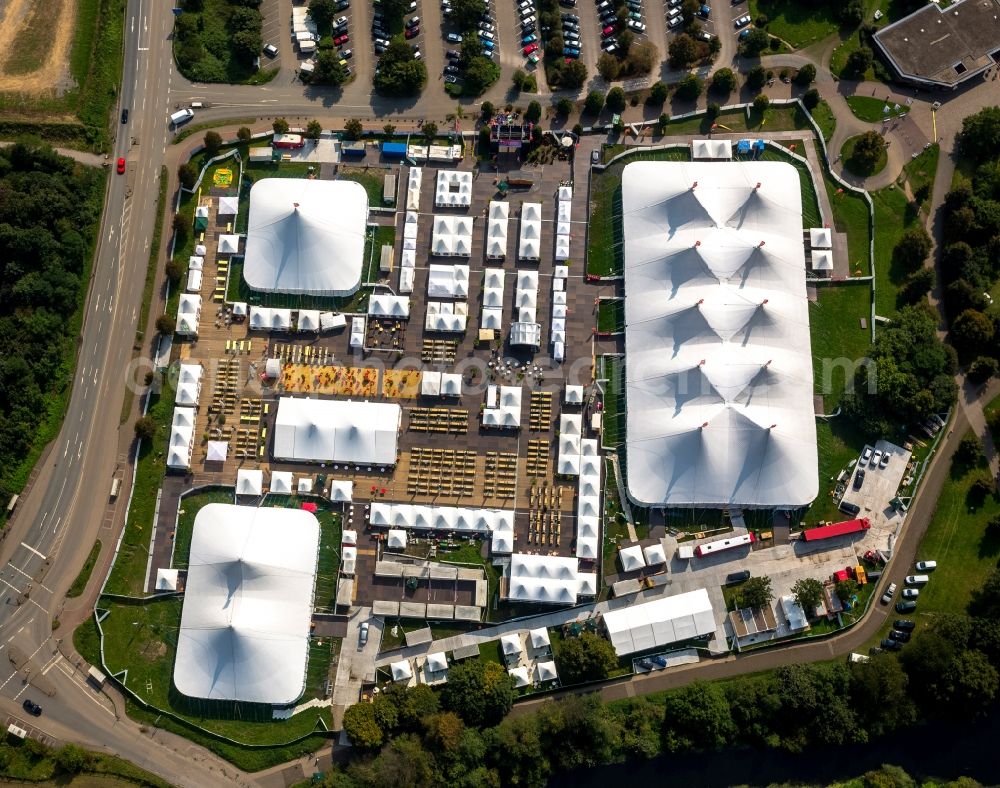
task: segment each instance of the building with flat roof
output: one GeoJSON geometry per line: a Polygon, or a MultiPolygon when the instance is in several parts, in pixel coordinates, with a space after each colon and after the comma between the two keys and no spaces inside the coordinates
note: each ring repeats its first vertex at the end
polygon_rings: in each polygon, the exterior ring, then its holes
{"type": "Polygon", "coordinates": [[[969,79],[981,74],[996,62],[1000,47],[1000,0],[961,0],[944,8],[931,2],[904,18],[879,30],[874,37],[875,44],[898,79],[927,88],[954,89],[969,79]]]}

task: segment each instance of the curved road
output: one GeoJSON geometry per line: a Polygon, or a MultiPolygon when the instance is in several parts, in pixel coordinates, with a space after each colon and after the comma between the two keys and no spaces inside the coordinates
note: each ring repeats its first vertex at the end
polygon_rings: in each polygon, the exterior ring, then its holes
{"type": "MultiPolygon", "coordinates": [[[[287,68],[268,86],[208,86],[189,83],[174,72],[170,47],[172,17],[167,7],[148,0],[129,0],[126,13],[124,71],[120,106],[130,108],[130,125],[120,126],[112,157],[126,156],[130,173],[126,178],[111,173],[78,352],[76,376],[63,427],[39,463],[0,542],[0,588],[5,595],[0,610],[0,648],[10,658],[0,660],[0,707],[11,717],[59,741],[77,741],[89,747],[114,752],[178,784],[197,786],[252,784],[258,776],[245,775],[196,745],[162,731],[146,732],[124,715],[123,699],[113,689],[99,694],[86,685],[70,643],[53,636],[52,621],[63,612],[63,597],[98,535],[107,546],[118,538],[129,493],[131,424],[119,425],[123,393],[128,377],[154,218],[150,196],[157,194],[159,167],[168,162],[173,195],[175,164],[186,145],[167,150],[171,134],[165,122],[172,109],[198,99],[213,105],[199,112],[196,122],[258,117],[261,124],[280,114],[292,121],[317,117],[332,129],[349,116],[376,117],[405,128],[423,118],[444,120],[457,104],[432,84],[421,99],[410,104],[373,97],[364,74],[341,91],[313,90],[293,81],[287,68]],[[19,705],[28,692],[46,707],[44,717],[26,719],[19,705]],[[125,478],[116,504],[107,498],[113,473],[125,478]],[[27,681],[40,682],[56,694],[48,699],[27,681]]],[[[889,613],[876,604],[863,622],[846,634],[825,641],[736,657],[607,685],[600,692],[610,698],[649,692],[700,678],[713,678],[795,662],[824,659],[857,647],[874,637],[889,613]]],[[[956,418],[954,434],[945,439],[909,516],[889,576],[902,576],[928,523],[956,441],[967,425],[964,408],[956,418]]],[[[954,97],[955,108],[946,114],[938,184],[949,183],[951,171],[950,143],[963,115],[977,106],[970,90],[954,97]]],[[[839,137],[861,122],[852,119],[837,85],[820,62],[818,87],[836,109],[839,137]]],[[[800,54],[769,58],[774,65],[800,63],[810,59],[800,54]]],[[[506,84],[503,78],[487,97],[496,103],[506,101],[506,84]]],[[[475,113],[480,100],[462,102],[463,111],[475,113]]],[[[95,575],[106,569],[110,551],[106,548],[95,575]]],[[[66,608],[67,623],[85,607],[66,608]]],[[[938,206],[945,190],[939,185],[933,203],[938,206]]],[[[516,714],[534,705],[519,704],[516,714]]]]}

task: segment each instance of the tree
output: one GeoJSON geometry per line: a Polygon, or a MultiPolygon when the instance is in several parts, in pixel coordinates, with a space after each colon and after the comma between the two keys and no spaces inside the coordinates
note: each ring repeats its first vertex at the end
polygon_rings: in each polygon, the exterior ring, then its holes
{"type": "Polygon", "coordinates": [[[802,608],[807,617],[812,617],[815,609],[821,601],[823,596],[823,586],[821,582],[814,578],[804,578],[795,582],[791,589],[792,595],[802,608]]]}
{"type": "Polygon", "coordinates": [[[746,86],[750,89],[756,91],[760,90],[765,84],[767,80],[767,72],[765,68],[759,64],[750,68],[746,75],[746,86]]]}
{"type": "MultiPolygon", "coordinates": [[[[184,274],[184,268],[178,260],[170,259],[165,266],[165,275],[172,285],[178,283],[184,274]]],[[[186,228],[186,223],[180,214],[175,214],[175,230],[186,228]]],[[[167,327],[167,332],[172,331],[173,321],[167,327]]]]}
{"type": "Polygon", "coordinates": [[[970,355],[987,346],[992,342],[994,335],[994,324],[987,315],[975,309],[966,309],[956,317],[951,326],[951,338],[957,350],[962,354],[970,355]]]}
{"type": "Polygon", "coordinates": [[[977,650],[964,650],[953,659],[941,678],[942,699],[956,717],[961,718],[983,714],[992,704],[1000,687],[1000,678],[995,667],[991,664],[983,653],[977,650]]]}
{"type": "Polygon", "coordinates": [[[591,115],[599,115],[605,104],[605,95],[601,92],[597,90],[592,90],[586,97],[584,105],[584,113],[591,115]]]}
{"type": "Polygon", "coordinates": [[[564,97],[559,100],[556,105],[556,112],[558,116],[564,119],[568,117],[572,112],[574,108],[573,102],[569,99],[564,97]]]}
{"type": "Polygon", "coordinates": [[[858,584],[855,580],[848,578],[848,579],[836,582],[834,589],[835,593],[842,604],[848,603],[857,593],[859,588],[858,584]]]}
{"type": "Polygon", "coordinates": [[[963,464],[969,465],[977,463],[983,456],[983,446],[981,441],[975,434],[970,432],[962,438],[957,447],[954,457],[954,461],[963,464]]]}
{"type": "Polygon", "coordinates": [[[327,34],[330,30],[337,13],[336,9],[335,0],[310,0],[308,7],[308,15],[315,23],[321,34],[327,34]]]}
{"type": "Polygon", "coordinates": [[[869,173],[874,170],[878,162],[884,154],[885,147],[884,138],[876,131],[872,130],[859,135],[856,139],[850,159],[855,165],[858,171],[865,173],[869,173]]]}
{"type": "Polygon", "coordinates": [[[816,75],[816,67],[810,63],[799,68],[794,79],[795,83],[804,87],[815,81],[816,75]]]}
{"type": "Polygon", "coordinates": [[[495,112],[495,108],[491,101],[486,101],[481,104],[480,111],[480,116],[483,121],[487,121],[491,119],[495,112]]]}
{"type": "Polygon", "coordinates": [[[343,728],[352,745],[362,750],[374,751],[383,745],[384,733],[376,720],[374,704],[361,702],[351,705],[345,711],[343,717],[343,728]]]}
{"type": "Polygon", "coordinates": [[[623,89],[617,86],[609,91],[606,98],[606,105],[609,110],[615,113],[619,113],[623,111],[627,105],[627,99],[623,89]]]}
{"type": "Polygon", "coordinates": [[[1000,146],[1000,107],[994,105],[986,107],[976,113],[964,118],[958,140],[962,153],[979,163],[994,159],[1000,146]]]}
{"type": "Polygon", "coordinates": [[[922,224],[918,223],[903,233],[893,250],[892,257],[893,264],[908,272],[912,272],[922,267],[931,250],[932,240],[922,224]]]}
{"type": "MultiPolygon", "coordinates": [[[[860,781],[863,788],[916,788],[916,783],[902,768],[884,763],[879,769],[866,772],[860,781]]],[[[953,784],[951,788],[959,788],[953,784]]]]}
{"type": "Polygon", "coordinates": [[[661,81],[657,81],[652,85],[646,102],[658,106],[664,104],[669,94],[669,90],[666,84],[661,81]]]}
{"type": "Polygon", "coordinates": [[[659,51],[653,42],[648,40],[644,40],[639,43],[630,46],[627,51],[626,62],[626,70],[629,75],[636,76],[649,74],[660,61],[660,55],[659,51]]]}
{"type": "Polygon", "coordinates": [[[612,760],[617,736],[607,707],[595,693],[585,696],[569,696],[553,703],[544,704],[537,715],[537,727],[552,768],[561,772],[584,767],[593,767],[612,760]]]}
{"type": "Polygon", "coordinates": [[[668,47],[668,57],[671,68],[683,69],[687,68],[698,59],[698,46],[696,42],[692,37],[685,33],[682,33],[673,37],[668,47]]]}
{"type": "Polygon", "coordinates": [[[597,64],[597,70],[600,76],[607,82],[611,82],[617,78],[621,69],[621,61],[614,55],[605,51],[599,58],[597,64]]]}
{"type": "Polygon", "coordinates": [[[344,127],[345,134],[349,140],[359,140],[362,136],[364,131],[362,122],[356,118],[351,118],[346,121],[344,127]]]}
{"type": "Polygon", "coordinates": [[[678,83],[675,94],[679,99],[687,101],[694,101],[701,95],[703,88],[703,81],[695,74],[689,74],[678,83]]]}
{"type": "Polygon", "coordinates": [[[881,736],[912,724],[916,718],[916,707],[908,691],[908,677],[896,658],[888,656],[878,656],[865,662],[850,663],[850,691],[851,705],[857,712],[861,726],[875,736],[881,736]]]}
{"type": "Polygon", "coordinates": [[[665,748],[672,753],[694,749],[713,750],[721,748],[731,741],[736,732],[725,695],[721,687],[715,683],[698,681],[668,693],[664,705],[663,740],[665,748]]]}
{"type": "Polygon", "coordinates": [[[151,440],[155,437],[157,425],[155,419],[149,415],[138,418],[134,425],[134,429],[136,437],[142,440],[151,440]]]}
{"type": "Polygon", "coordinates": [[[421,128],[421,132],[428,141],[434,140],[438,135],[438,127],[436,123],[432,121],[425,122],[421,128]]]}
{"type": "MultiPolygon", "coordinates": [[[[464,89],[467,94],[480,95],[496,82],[500,76],[500,67],[492,60],[484,56],[479,56],[472,59],[465,69],[464,76],[464,89]]],[[[535,91],[534,78],[529,76],[522,84],[522,89],[526,91],[535,91]]]]}
{"type": "Polygon", "coordinates": [[[846,61],[841,74],[844,78],[857,80],[862,79],[874,61],[872,50],[865,46],[863,46],[858,49],[851,52],[846,61]]]}
{"type": "Polygon", "coordinates": [[[238,129],[237,134],[237,138],[241,143],[246,144],[251,140],[252,136],[252,131],[247,127],[243,126],[238,129]]]}
{"type": "Polygon", "coordinates": [[[406,689],[401,698],[397,701],[398,713],[398,724],[401,729],[416,732],[420,730],[423,719],[440,711],[440,700],[438,694],[430,687],[424,684],[420,684],[406,689]]]}
{"type": "Polygon", "coordinates": [[[813,88],[805,92],[802,97],[803,104],[805,105],[806,109],[811,110],[815,109],[818,105],[821,99],[818,90],[813,88]]]}
{"type": "Polygon", "coordinates": [[[494,761],[500,772],[502,785],[540,786],[545,784],[550,768],[548,759],[540,737],[536,721],[533,716],[523,716],[504,720],[500,725],[484,732],[488,752],[493,753],[494,761]]]}
{"type": "Polygon", "coordinates": [[[69,774],[79,774],[87,767],[91,760],[90,755],[85,749],[73,744],[66,744],[57,750],[55,754],[55,762],[60,771],[69,774]]]}
{"type": "Polygon", "coordinates": [[[485,0],[453,0],[448,20],[457,27],[460,33],[471,31],[475,30],[482,16],[487,11],[485,0]]]}
{"type": "Polygon", "coordinates": [[[766,94],[761,93],[754,97],[753,104],[752,102],[753,109],[759,113],[763,113],[769,108],[770,100],[766,94]]]}
{"type": "Polygon", "coordinates": [[[1000,366],[995,358],[987,356],[979,356],[973,360],[969,366],[967,376],[974,383],[981,384],[996,376],[1000,370],[1000,366]]]}
{"type": "Polygon", "coordinates": [[[935,270],[930,267],[922,267],[912,273],[904,280],[899,292],[899,302],[906,304],[913,304],[921,301],[934,286],[936,279],[935,270]]]}
{"type": "Polygon", "coordinates": [[[587,72],[586,65],[580,60],[573,60],[569,63],[566,63],[563,67],[558,85],[568,89],[576,89],[581,87],[585,84],[587,77],[587,72]]]}
{"type": "Polygon", "coordinates": [[[454,753],[460,748],[465,727],[460,717],[453,712],[441,712],[429,716],[424,719],[423,724],[425,731],[425,740],[434,752],[454,753]]]}
{"type": "Polygon", "coordinates": [[[178,166],[178,178],[181,185],[187,189],[192,189],[197,180],[198,173],[193,163],[189,161],[178,166]]]}
{"type": "Polygon", "coordinates": [[[400,35],[393,38],[379,61],[379,72],[375,75],[373,83],[377,91],[386,95],[401,96],[413,96],[420,93],[427,81],[427,71],[423,60],[417,60],[412,49],[400,35]]]}
{"type": "Polygon", "coordinates": [[[747,580],[741,588],[739,593],[741,604],[744,608],[759,609],[769,607],[773,599],[770,576],[754,576],[747,580]]]}
{"type": "Polygon", "coordinates": [[[996,621],[1000,620],[1000,570],[992,569],[980,587],[972,592],[968,610],[971,615],[990,620],[996,621]]]}
{"type": "Polygon", "coordinates": [[[532,100],[529,104],[524,114],[524,119],[529,122],[536,123],[540,120],[542,113],[540,102],[532,100]]]}
{"type": "Polygon", "coordinates": [[[253,60],[261,50],[263,45],[263,41],[260,33],[250,30],[239,30],[231,35],[230,41],[233,49],[237,56],[247,61],[253,60]]]}
{"type": "Polygon", "coordinates": [[[725,95],[732,93],[737,87],[737,79],[735,74],[730,68],[720,68],[713,74],[710,88],[713,92],[725,95]]]}
{"type": "Polygon", "coordinates": [[[214,131],[209,131],[204,135],[203,144],[206,152],[210,156],[215,156],[219,151],[223,143],[221,135],[214,131]]]}
{"type": "Polygon", "coordinates": [[[517,91],[522,91],[525,79],[526,79],[527,75],[522,69],[516,69],[512,75],[511,81],[513,89],[517,91]]]}
{"type": "Polygon", "coordinates": [[[323,130],[322,124],[318,120],[314,119],[308,122],[306,128],[305,137],[314,140],[318,140],[322,134],[323,130]]]}
{"type": "Polygon", "coordinates": [[[339,86],[345,83],[347,79],[347,74],[341,64],[341,57],[335,49],[325,49],[320,51],[316,58],[313,72],[309,75],[308,80],[310,84],[321,85],[339,86]]]}
{"type": "Polygon", "coordinates": [[[501,665],[493,662],[467,661],[451,667],[449,671],[448,682],[441,693],[442,702],[446,709],[456,712],[468,725],[478,726],[495,724],[503,719],[512,706],[515,695],[513,680],[501,665]]]}
{"type": "Polygon", "coordinates": [[[842,5],[839,11],[839,16],[841,21],[845,26],[852,27],[856,27],[861,24],[864,18],[865,9],[862,0],[849,0],[842,5]]]}
{"type": "Polygon", "coordinates": [[[272,127],[275,134],[284,134],[288,133],[289,125],[286,119],[284,117],[273,120],[272,127]]]}
{"type": "Polygon", "coordinates": [[[572,684],[605,679],[617,665],[617,658],[614,648],[608,640],[594,633],[584,632],[580,636],[565,638],[560,644],[556,654],[556,659],[563,684],[572,684]]]}
{"type": "Polygon", "coordinates": [[[769,45],[770,37],[766,31],[761,28],[754,27],[748,34],[740,44],[739,49],[741,54],[747,57],[758,57],[769,45]]]}
{"type": "Polygon", "coordinates": [[[163,314],[158,317],[156,321],[156,327],[159,333],[164,334],[172,334],[174,329],[174,320],[169,315],[163,314]]]}

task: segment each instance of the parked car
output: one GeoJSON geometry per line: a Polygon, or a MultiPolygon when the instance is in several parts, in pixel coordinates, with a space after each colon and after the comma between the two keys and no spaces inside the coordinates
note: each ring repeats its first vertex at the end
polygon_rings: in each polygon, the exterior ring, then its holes
{"type": "Polygon", "coordinates": [[[734,20],[734,26],[737,30],[741,29],[745,27],[751,23],[751,18],[749,14],[739,17],[734,20]]]}
{"type": "Polygon", "coordinates": [[[881,458],[881,450],[875,450],[871,457],[869,462],[869,466],[873,468],[877,466],[881,458]]]}
{"type": "MultiPolygon", "coordinates": [[[[491,40],[486,40],[480,39],[481,43],[485,50],[493,50],[495,46],[494,42],[491,40]]],[[[490,56],[486,51],[483,55],[490,56]]]]}
{"type": "Polygon", "coordinates": [[[702,5],[699,10],[698,13],[701,17],[706,19],[710,17],[711,10],[710,6],[706,5],[702,5]]]}
{"type": "Polygon", "coordinates": [[[674,29],[683,25],[684,24],[683,17],[677,16],[672,18],[667,21],[667,25],[669,29],[674,29]]]}
{"type": "Polygon", "coordinates": [[[446,41],[450,43],[460,44],[462,42],[462,38],[459,34],[452,32],[448,32],[445,37],[446,41]]]}
{"type": "Polygon", "coordinates": [[[444,78],[444,82],[448,84],[457,84],[459,80],[458,76],[452,75],[446,75],[444,78]]]}
{"type": "Polygon", "coordinates": [[[920,561],[915,564],[916,569],[920,571],[932,571],[936,569],[937,565],[936,561],[932,560],[925,561],[920,561]]]}
{"type": "Polygon", "coordinates": [[[866,446],[862,453],[860,460],[860,464],[864,465],[868,464],[871,458],[873,451],[871,447],[866,446]]]}
{"type": "Polygon", "coordinates": [[[897,587],[895,583],[890,583],[890,584],[881,598],[882,604],[889,604],[896,593],[897,587]]]}
{"type": "Polygon", "coordinates": [[[884,469],[888,465],[891,454],[892,453],[888,451],[884,451],[879,462],[879,467],[884,469]]]}
{"type": "Polygon", "coordinates": [[[129,114],[129,108],[124,108],[121,112],[121,124],[128,124],[129,114]]]}
{"type": "Polygon", "coordinates": [[[839,505],[840,510],[852,516],[855,516],[860,513],[860,506],[852,502],[842,500],[839,505]]]}
{"type": "Polygon", "coordinates": [[[119,157],[117,161],[117,174],[124,174],[126,169],[126,159],[123,157],[119,157]]]}
{"type": "Polygon", "coordinates": [[[899,601],[895,606],[896,613],[904,614],[913,612],[917,606],[916,602],[912,600],[899,601]]]}
{"type": "Polygon", "coordinates": [[[414,27],[410,28],[406,28],[404,31],[404,35],[405,39],[410,39],[414,38],[419,35],[420,31],[420,27],[414,27]]]}
{"type": "Polygon", "coordinates": [[[461,56],[460,52],[456,50],[447,50],[445,55],[448,60],[459,60],[461,56]]]}
{"type": "Polygon", "coordinates": [[[856,472],[854,477],[853,488],[856,490],[860,490],[863,484],[865,477],[865,471],[860,468],[856,472]]]}
{"type": "Polygon", "coordinates": [[[905,584],[913,586],[921,586],[926,585],[929,581],[929,576],[925,574],[919,574],[915,575],[910,575],[905,577],[905,584]]]}
{"type": "Polygon", "coordinates": [[[348,9],[350,5],[350,0],[339,0],[335,5],[335,9],[338,11],[342,11],[348,9]]]}
{"type": "Polygon", "coordinates": [[[605,51],[610,53],[615,51],[617,48],[617,42],[615,38],[606,38],[601,43],[601,48],[605,51]]]}
{"type": "Polygon", "coordinates": [[[535,42],[537,39],[536,35],[532,34],[522,36],[522,44],[525,45],[535,42]]]}
{"type": "Polygon", "coordinates": [[[605,38],[614,34],[615,30],[614,26],[607,26],[602,29],[601,34],[605,38]]]}
{"type": "Polygon", "coordinates": [[[334,39],[334,45],[338,47],[346,43],[350,40],[349,35],[345,34],[334,39]]]}
{"type": "Polygon", "coordinates": [[[575,7],[577,4],[577,0],[559,0],[559,5],[565,7],[575,7]]]}
{"type": "Polygon", "coordinates": [[[460,68],[455,65],[449,64],[444,67],[443,72],[445,75],[450,74],[456,74],[460,73],[460,68]]]}
{"type": "Polygon", "coordinates": [[[628,22],[628,27],[632,30],[638,33],[644,33],[646,29],[646,25],[644,23],[640,22],[630,19],[628,22]]]}
{"type": "Polygon", "coordinates": [[[25,699],[22,704],[22,708],[31,715],[38,717],[42,715],[42,707],[30,699],[25,699]]]}
{"type": "Polygon", "coordinates": [[[726,585],[736,584],[744,582],[750,579],[752,573],[747,569],[736,572],[730,573],[726,576],[726,585]]]}
{"type": "Polygon", "coordinates": [[[278,54],[278,48],[272,44],[268,44],[263,47],[263,53],[270,58],[275,58],[278,54]]]}
{"type": "Polygon", "coordinates": [[[536,24],[537,19],[534,15],[530,15],[521,19],[521,23],[522,29],[526,25],[536,24]]]}
{"type": "Polygon", "coordinates": [[[563,53],[565,57],[573,59],[578,58],[580,54],[580,49],[572,47],[564,47],[563,53]]]}
{"type": "Polygon", "coordinates": [[[890,638],[886,638],[881,641],[880,645],[884,650],[895,651],[900,651],[903,645],[899,642],[890,638]]]}
{"type": "Polygon", "coordinates": [[[911,635],[909,632],[898,630],[892,630],[889,635],[889,637],[898,642],[902,643],[906,643],[911,639],[911,635]]]}
{"type": "Polygon", "coordinates": [[[905,598],[910,599],[914,599],[918,597],[920,593],[919,589],[915,588],[907,588],[903,590],[902,595],[905,598]]]}
{"type": "Polygon", "coordinates": [[[351,49],[340,50],[340,55],[342,59],[349,59],[354,55],[351,49]]]}
{"type": "Polygon", "coordinates": [[[568,22],[579,23],[579,16],[575,14],[565,13],[561,14],[562,22],[568,22]]]}
{"type": "Polygon", "coordinates": [[[703,41],[708,42],[712,41],[712,35],[707,31],[702,30],[697,34],[697,38],[703,41]]]}
{"type": "Polygon", "coordinates": [[[479,22],[479,30],[487,32],[494,32],[496,28],[492,24],[485,22],[479,22]]]}
{"type": "Polygon", "coordinates": [[[912,632],[915,628],[915,622],[907,619],[898,619],[893,622],[893,628],[899,631],[912,632]]]}
{"type": "Polygon", "coordinates": [[[523,48],[523,55],[527,56],[533,53],[539,49],[539,45],[535,43],[531,43],[523,48]]]}
{"type": "Polygon", "coordinates": [[[750,33],[750,27],[741,31],[738,35],[738,41],[742,41],[748,37],[750,33]]]}
{"type": "Polygon", "coordinates": [[[580,28],[579,24],[574,22],[564,21],[562,24],[562,28],[564,31],[579,32],[580,28]]]}
{"type": "Polygon", "coordinates": [[[334,21],[334,26],[347,25],[349,21],[347,17],[342,15],[334,21]]]}

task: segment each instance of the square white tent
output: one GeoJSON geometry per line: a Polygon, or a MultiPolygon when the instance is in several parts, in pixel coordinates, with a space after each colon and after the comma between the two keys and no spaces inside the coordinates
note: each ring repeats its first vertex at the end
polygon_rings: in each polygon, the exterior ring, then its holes
{"type": "Polygon", "coordinates": [[[531,683],[528,672],[528,668],[525,666],[520,666],[508,670],[508,674],[513,678],[515,688],[521,688],[527,686],[531,683]]]}
{"type": "Polygon", "coordinates": [[[638,545],[633,545],[619,550],[619,558],[624,572],[630,572],[642,569],[645,565],[645,561],[641,547],[638,545]]]}
{"type": "Polygon", "coordinates": [[[441,371],[426,370],[421,373],[421,379],[420,392],[421,396],[430,396],[435,397],[440,396],[441,390],[441,371]]]}
{"type": "Polygon", "coordinates": [[[598,540],[596,536],[578,536],[576,546],[576,554],[578,558],[589,560],[596,560],[598,556],[597,548],[598,540]]]}
{"type": "Polygon", "coordinates": [[[160,591],[176,591],[178,587],[179,570],[175,569],[161,567],[157,569],[157,574],[155,584],[155,590],[160,591]]]}
{"type": "Polygon", "coordinates": [[[213,503],[201,508],[195,519],[173,676],[176,689],[190,697],[281,705],[294,703],[304,692],[320,528],[314,514],[297,509],[243,507],[213,503]]]}
{"type": "Polygon", "coordinates": [[[206,461],[211,462],[225,462],[228,455],[228,442],[224,441],[208,441],[206,448],[206,461]]]}
{"type": "Polygon", "coordinates": [[[200,295],[190,294],[180,294],[175,330],[178,335],[197,336],[199,328],[202,300],[200,295]]]}
{"type": "Polygon", "coordinates": [[[715,618],[710,599],[705,588],[694,591],[661,598],[605,612],[603,622],[610,640],[619,656],[664,646],[676,642],[709,635],[716,631],[715,618]]]}
{"type": "Polygon", "coordinates": [[[435,652],[427,655],[425,666],[428,671],[432,673],[439,673],[448,669],[448,665],[447,658],[444,652],[435,652]]]}
{"type": "Polygon", "coordinates": [[[219,238],[217,249],[218,255],[234,255],[239,254],[239,248],[240,236],[235,234],[222,234],[219,238]]]}
{"type": "Polygon", "coordinates": [[[657,543],[643,548],[643,552],[647,566],[653,566],[666,563],[666,556],[662,543],[657,543]]]}
{"type": "Polygon", "coordinates": [[[536,680],[541,683],[557,680],[558,674],[554,661],[536,662],[535,669],[536,680]]]}
{"type": "Polygon", "coordinates": [[[530,630],[528,634],[532,647],[536,649],[546,648],[546,647],[550,646],[550,640],[548,632],[546,628],[543,627],[530,630]]]}
{"type": "Polygon", "coordinates": [[[297,486],[297,492],[300,494],[308,494],[312,492],[313,488],[313,481],[311,477],[303,476],[298,479],[297,486]]]}
{"type": "Polygon", "coordinates": [[[515,633],[507,633],[500,636],[500,641],[502,650],[505,656],[512,656],[519,655],[523,650],[520,637],[515,633]]]}
{"type": "Polygon", "coordinates": [[[832,248],[832,230],[828,227],[810,228],[810,245],[812,249],[828,249],[832,248]]]}
{"type": "Polygon", "coordinates": [[[236,485],[236,495],[259,496],[263,493],[263,471],[259,469],[239,469],[237,472],[236,485]]]}
{"type": "Polygon", "coordinates": [[[342,545],[357,546],[357,531],[350,529],[346,529],[342,532],[341,541],[342,545]]]}
{"type": "Polygon", "coordinates": [[[834,266],[833,259],[833,254],[831,250],[813,249],[811,253],[812,270],[817,271],[832,271],[834,266]]]}
{"type": "Polygon", "coordinates": [[[410,661],[406,659],[390,663],[390,668],[393,681],[408,681],[413,678],[412,667],[410,661]]]}
{"type": "Polygon", "coordinates": [[[814,501],[818,491],[816,430],[813,401],[813,377],[798,171],[784,162],[759,161],[723,163],[637,162],[626,165],[622,173],[626,347],[627,486],[631,498],[640,505],[681,507],[799,507],[814,501]]]}
{"type": "Polygon", "coordinates": [[[364,316],[352,317],[351,325],[351,329],[349,341],[350,347],[355,348],[362,348],[364,344],[366,321],[364,316]]]}
{"type": "Polygon", "coordinates": [[[401,410],[398,404],[282,397],[279,401],[274,428],[274,457],[283,460],[314,462],[345,462],[361,464],[391,465],[396,463],[397,438],[401,417],[401,410]]]}
{"type": "Polygon", "coordinates": [[[219,198],[217,214],[220,216],[234,216],[238,214],[239,206],[239,199],[235,196],[223,196],[219,198]]]}
{"type": "Polygon", "coordinates": [[[291,494],[293,489],[293,474],[289,471],[272,471],[270,480],[269,492],[279,494],[291,494]]]}
{"type": "Polygon", "coordinates": [[[428,301],[426,305],[425,326],[425,331],[450,333],[455,332],[461,332],[466,329],[468,313],[468,305],[463,303],[428,301]]]}
{"type": "Polygon", "coordinates": [[[342,559],[341,568],[343,572],[348,575],[352,575],[355,573],[357,554],[357,548],[353,546],[344,546],[342,549],[342,559]]]}
{"type": "Polygon", "coordinates": [[[441,380],[441,396],[446,397],[460,397],[462,392],[462,376],[458,373],[442,373],[441,380]]]}
{"type": "Polygon", "coordinates": [[[467,257],[471,255],[472,243],[473,221],[472,217],[464,217],[433,215],[430,254],[440,256],[463,256],[467,257]]]}
{"type": "Polygon", "coordinates": [[[472,200],[472,181],[473,177],[471,171],[449,170],[438,170],[435,194],[435,206],[440,207],[468,207],[472,200]]]}
{"type": "Polygon", "coordinates": [[[407,545],[407,534],[405,530],[401,529],[390,529],[387,534],[387,548],[393,550],[404,550],[407,545]]]}
{"type": "Polygon", "coordinates": [[[175,407],[173,414],[170,434],[168,442],[167,466],[176,469],[184,469],[190,467],[191,454],[194,442],[195,410],[190,407],[175,407]]]}
{"type": "Polygon", "coordinates": [[[564,400],[565,404],[580,404],[583,402],[584,394],[584,387],[581,385],[574,385],[570,384],[565,387],[564,400]]]}
{"type": "Polygon", "coordinates": [[[464,299],[468,297],[469,285],[469,265],[452,265],[430,264],[428,275],[427,296],[433,298],[459,298],[464,299]]]}
{"type": "Polygon", "coordinates": [[[331,501],[345,503],[353,501],[353,490],[354,482],[346,480],[330,480],[329,485],[328,496],[331,501]]]}
{"type": "Polygon", "coordinates": [[[317,310],[298,310],[297,331],[304,332],[318,333],[320,329],[320,312],[317,310]]]}

